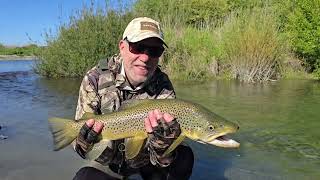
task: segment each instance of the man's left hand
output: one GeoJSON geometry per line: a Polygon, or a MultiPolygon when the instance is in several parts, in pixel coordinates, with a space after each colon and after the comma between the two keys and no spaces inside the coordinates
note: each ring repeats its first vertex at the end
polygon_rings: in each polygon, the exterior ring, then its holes
{"type": "Polygon", "coordinates": [[[150,157],[151,163],[155,165],[157,164],[161,166],[167,166],[173,161],[174,157],[172,153],[164,157],[163,154],[177,138],[181,133],[180,125],[173,116],[167,113],[163,113],[156,109],[149,112],[147,118],[145,118],[145,127],[149,137],[148,141],[148,145],[150,152],[150,157]]]}

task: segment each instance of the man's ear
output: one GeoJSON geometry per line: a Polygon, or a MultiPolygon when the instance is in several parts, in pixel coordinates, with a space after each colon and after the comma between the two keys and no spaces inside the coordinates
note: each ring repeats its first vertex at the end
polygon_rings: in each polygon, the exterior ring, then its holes
{"type": "Polygon", "coordinates": [[[125,48],[125,41],[124,40],[120,40],[119,43],[119,48],[120,52],[124,50],[123,49],[125,48]]]}

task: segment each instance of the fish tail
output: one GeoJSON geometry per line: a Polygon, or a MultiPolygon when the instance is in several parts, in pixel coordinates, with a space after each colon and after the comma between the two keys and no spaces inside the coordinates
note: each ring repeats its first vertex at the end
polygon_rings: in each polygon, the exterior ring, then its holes
{"type": "Polygon", "coordinates": [[[68,125],[71,123],[73,123],[73,120],[68,119],[56,118],[51,118],[48,120],[49,126],[49,128],[52,134],[53,138],[54,146],[54,150],[57,151],[69,145],[76,137],[78,133],[73,127],[68,125]]]}

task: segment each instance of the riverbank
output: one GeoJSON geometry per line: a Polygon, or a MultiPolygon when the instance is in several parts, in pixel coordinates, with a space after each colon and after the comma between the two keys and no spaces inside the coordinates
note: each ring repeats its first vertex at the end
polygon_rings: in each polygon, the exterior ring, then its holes
{"type": "Polygon", "coordinates": [[[3,60],[35,60],[38,58],[35,56],[25,56],[9,55],[0,55],[0,61],[3,60]]]}

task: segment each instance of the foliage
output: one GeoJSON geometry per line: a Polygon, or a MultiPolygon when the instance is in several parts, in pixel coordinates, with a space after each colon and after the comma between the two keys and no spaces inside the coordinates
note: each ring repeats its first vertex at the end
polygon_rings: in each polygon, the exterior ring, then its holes
{"type": "Polygon", "coordinates": [[[137,2],[135,9],[138,13],[156,17],[161,20],[164,25],[164,31],[169,47],[163,61],[163,65],[170,76],[176,79],[189,79],[196,80],[216,76],[239,78],[240,80],[252,82],[268,80],[272,78],[277,78],[280,74],[279,68],[280,64],[280,53],[285,54],[284,47],[285,43],[280,41],[280,35],[277,30],[278,27],[272,14],[266,7],[267,3],[259,0],[243,1],[221,1],[199,0],[184,1],[174,0],[172,6],[168,6],[169,1],[161,0],[156,2],[157,6],[152,6],[151,1],[141,0],[137,2]],[[166,15],[162,10],[164,6],[169,8],[166,15]]]}
{"type": "Polygon", "coordinates": [[[118,43],[125,27],[131,18],[131,13],[124,13],[120,11],[115,11],[110,9],[94,8],[92,4],[91,7],[85,7],[75,15],[71,16],[69,23],[60,25],[57,36],[52,36],[48,33],[46,34],[47,48],[43,49],[38,55],[41,60],[37,66],[37,71],[41,74],[50,77],[66,76],[71,77],[81,76],[101,59],[118,53],[118,43]]]}
{"type": "Polygon", "coordinates": [[[316,78],[320,79],[320,62],[316,62],[318,63],[316,64],[314,74],[316,78]]]}
{"type": "Polygon", "coordinates": [[[288,53],[290,54],[284,55],[282,60],[283,60],[282,64],[280,68],[281,74],[283,79],[314,79],[314,78],[311,74],[306,72],[304,67],[303,66],[303,61],[296,57],[295,56],[293,53],[288,53]]]}
{"type": "Polygon", "coordinates": [[[283,43],[281,37],[277,31],[278,28],[271,13],[266,9],[256,8],[258,9],[247,11],[247,10],[231,15],[229,19],[222,28],[222,42],[224,46],[224,52],[223,63],[227,63],[230,67],[230,70],[233,78],[248,82],[263,82],[272,79],[276,79],[280,72],[279,67],[281,63],[282,54],[286,54],[285,43],[283,43]]]}
{"type": "Polygon", "coordinates": [[[250,9],[256,7],[263,7],[267,2],[260,0],[208,0],[170,0],[172,1],[164,0],[137,0],[134,6],[135,13],[140,16],[150,16],[155,18],[163,22],[164,21],[169,24],[174,25],[178,23],[185,25],[190,25],[201,28],[206,27],[214,26],[218,24],[223,23],[225,17],[226,17],[232,12],[239,9],[250,9]]]}
{"type": "Polygon", "coordinates": [[[192,27],[188,27],[183,29],[165,27],[166,39],[169,43],[169,47],[165,53],[162,63],[165,69],[170,75],[173,79],[188,80],[201,80],[206,79],[212,76],[211,71],[213,70],[212,63],[215,62],[215,54],[218,54],[218,51],[213,50],[217,48],[215,43],[213,43],[215,39],[211,31],[203,31],[192,27]]]}
{"type": "Polygon", "coordinates": [[[26,56],[34,56],[37,52],[39,48],[37,45],[33,44],[28,45],[19,47],[7,47],[1,44],[0,45],[0,55],[9,55],[26,56]]]}
{"type": "Polygon", "coordinates": [[[70,18],[70,22],[59,26],[57,36],[53,36],[49,33],[45,35],[48,46],[40,50],[38,54],[41,60],[37,67],[38,72],[46,76],[54,77],[63,76],[81,76],[100,59],[117,53],[117,44],[126,25],[133,17],[142,16],[148,16],[161,22],[166,41],[169,46],[160,63],[173,79],[198,80],[214,77],[226,77],[237,78],[243,81],[252,82],[265,81],[282,77],[287,78],[298,76],[304,76],[304,70],[300,63],[307,65],[320,79],[319,44],[320,34],[319,30],[320,14],[319,0],[282,0],[272,0],[268,1],[256,0],[187,0],[136,0],[131,11],[118,11],[100,8],[86,7],[70,18]],[[298,71],[293,67],[287,68],[287,62],[291,62],[297,58],[298,71]],[[291,56],[292,52],[296,53],[291,56]]]}
{"type": "Polygon", "coordinates": [[[228,10],[228,4],[223,0],[211,1],[213,0],[192,0],[188,1],[180,0],[173,0],[169,1],[165,0],[138,0],[135,5],[134,9],[137,15],[142,16],[150,16],[155,18],[163,22],[164,21],[170,25],[181,24],[188,24],[192,25],[196,27],[204,27],[218,19],[223,17],[227,14],[228,10]]]}
{"type": "Polygon", "coordinates": [[[300,58],[305,60],[305,64],[310,71],[316,71],[320,62],[320,10],[320,0],[298,0],[294,1],[290,0],[286,0],[284,1],[280,1],[275,4],[279,12],[279,19],[282,26],[282,31],[287,34],[289,39],[290,39],[293,50],[300,58]]]}

